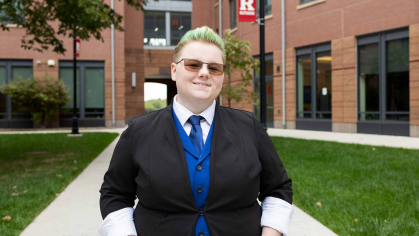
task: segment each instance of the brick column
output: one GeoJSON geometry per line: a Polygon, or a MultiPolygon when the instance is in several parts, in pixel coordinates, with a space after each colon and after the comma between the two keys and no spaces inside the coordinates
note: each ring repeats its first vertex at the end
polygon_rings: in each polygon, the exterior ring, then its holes
{"type": "Polygon", "coordinates": [[[282,52],[281,50],[277,50],[273,52],[273,58],[274,76],[274,80],[273,84],[274,90],[274,128],[283,128],[282,119],[283,114],[282,99],[282,69],[283,71],[282,64],[282,52]],[[276,69],[278,65],[280,68],[279,73],[276,69]],[[279,110],[280,112],[277,111],[279,110]]]}
{"type": "Polygon", "coordinates": [[[296,79],[295,75],[296,71],[295,66],[295,49],[293,48],[287,48],[286,51],[285,56],[286,64],[285,73],[286,85],[285,83],[286,91],[286,121],[287,129],[295,129],[296,125],[295,121],[296,119],[296,79]]]}
{"type": "Polygon", "coordinates": [[[356,83],[357,79],[356,70],[356,50],[355,37],[351,36],[340,39],[332,40],[332,123],[332,132],[338,132],[357,133],[357,128],[356,124],[357,120],[357,105],[356,92],[357,88],[356,83]]]}
{"type": "Polygon", "coordinates": [[[409,30],[410,38],[409,36],[410,64],[410,82],[409,80],[410,86],[410,136],[415,137],[419,137],[419,23],[414,25],[410,25],[409,30]]]}

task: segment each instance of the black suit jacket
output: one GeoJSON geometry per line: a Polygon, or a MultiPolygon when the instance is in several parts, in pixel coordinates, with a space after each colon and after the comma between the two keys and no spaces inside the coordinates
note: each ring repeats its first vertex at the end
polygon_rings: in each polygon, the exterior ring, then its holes
{"type": "MultiPolygon", "coordinates": [[[[140,199],[134,212],[134,222],[139,236],[192,236],[200,213],[194,202],[184,150],[172,116],[173,100],[166,108],[130,119],[128,128],[122,133],[113,153],[109,168],[105,175],[101,189],[100,206],[103,219],[110,213],[126,207],[133,207],[136,196],[140,199]]],[[[261,236],[261,208],[255,199],[262,201],[268,196],[280,198],[292,205],[292,195],[291,182],[271,140],[253,113],[220,106],[216,104],[210,158],[210,180],[208,196],[203,213],[211,236],[261,236]]]]}

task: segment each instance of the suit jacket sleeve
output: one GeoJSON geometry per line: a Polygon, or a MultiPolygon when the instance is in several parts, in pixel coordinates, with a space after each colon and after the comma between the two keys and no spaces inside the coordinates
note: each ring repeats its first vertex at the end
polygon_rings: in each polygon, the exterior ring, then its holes
{"type": "Polygon", "coordinates": [[[121,135],[114,150],[108,171],[104,174],[104,181],[99,192],[101,193],[100,200],[100,207],[103,220],[107,215],[115,211],[128,207],[133,207],[136,196],[136,184],[135,179],[138,173],[134,164],[132,154],[132,148],[133,124],[131,119],[128,126],[128,127],[121,135]]]}
{"type": "Polygon", "coordinates": [[[275,197],[283,200],[292,205],[292,197],[293,193],[291,188],[292,182],[290,178],[288,178],[287,173],[279,157],[275,147],[271,139],[261,124],[252,113],[258,146],[259,159],[262,165],[262,169],[260,175],[260,186],[259,201],[263,201],[267,196],[275,197]]]}

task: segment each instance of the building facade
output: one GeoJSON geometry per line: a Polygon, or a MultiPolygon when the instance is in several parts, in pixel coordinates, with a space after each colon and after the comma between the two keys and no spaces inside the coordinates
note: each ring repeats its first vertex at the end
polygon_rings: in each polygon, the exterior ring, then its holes
{"type": "MultiPolygon", "coordinates": [[[[355,133],[398,135],[419,137],[419,2],[415,0],[388,1],[384,0],[352,0],[348,1],[326,0],[285,0],[285,68],[282,68],[282,55],[281,0],[265,0],[265,33],[267,112],[267,127],[355,133]],[[282,70],[285,70],[285,107],[282,106],[282,70]],[[285,110],[286,121],[282,119],[285,110]]],[[[253,49],[250,53],[257,58],[259,53],[259,24],[251,22],[237,22],[237,0],[222,0],[222,30],[230,29],[235,37],[252,43],[253,49]]],[[[212,9],[213,14],[210,19],[202,14],[193,14],[193,21],[212,26],[217,31],[219,27],[219,0],[193,1],[193,13],[198,9],[212,9]]],[[[231,105],[237,108],[259,113],[259,108],[244,102],[231,105]]],[[[259,91],[259,77],[255,72],[253,87],[254,92],[259,91]]],[[[232,81],[239,81],[240,77],[236,76],[232,81]]]]}
{"type": "MultiPolygon", "coordinates": [[[[419,3],[415,0],[351,0],[347,1],[327,0],[285,0],[285,68],[282,68],[282,57],[281,0],[265,0],[265,45],[267,108],[267,127],[339,132],[399,135],[419,137],[419,3]],[[285,108],[282,99],[282,70],[285,70],[285,108]],[[286,118],[283,122],[283,111],[286,118]]],[[[191,29],[206,25],[219,32],[219,0],[160,0],[159,2],[149,1],[145,13],[138,11],[122,2],[115,2],[115,10],[124,16],[124,32],[115,31],[115,114],[116,126],[123,126],[131,118],[144,113],[144,82],[151,82],[167,84],[167,102],[176,94],[176,85],[170,78],[170,65],[172,61],[173,49],[184,33],[191,29]]],[[[78,110],[80,126],[111,126],[112,116],[112,92],[110,29],[103,32],[104,42],[93,40],[82,42],[78,66],[78,110]]],[[[72,39],[63,38],[67,52],[64,56],[48,51],[41,53],[20,49],[20,40],[26,31],[9,24],[10,32],[0,32],[0,85],[20,76],[24,78],[34,76],[41,80],[44,75],[63,80],[72,93],[72,39]],[[55,60],[55,66],[47,66],[47,60],[55,60]]],[[[251,55],[259,59],[259,25],[255,22],[237,22],[237,0],[221,0],[222,16],[221,32],[229,28],[236,38],[252,42],[251,55]]],[[[29,114],[0,92],[0,128],[34,127],[29,114]]],[[[71,100],[49,126],[56,127],[71,126],[73,108],[71,100]]],[[[233,101],[230,106],[259,114],[260,107],[244,102],[237,103],[233,101]]],[[[247,89],[259,92],[260,75],[254,72],[253,84],[247,89]]],[[[241,80],[239,72],[233,72],[231,76],[233,85],[241,80]]]]}

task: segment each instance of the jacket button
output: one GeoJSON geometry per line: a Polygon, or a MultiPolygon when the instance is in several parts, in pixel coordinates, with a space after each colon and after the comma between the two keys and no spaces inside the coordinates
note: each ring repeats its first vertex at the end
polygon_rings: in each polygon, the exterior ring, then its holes
{"type": "Polygon", "coordinates": [[[197,190],[200,194],[203,190],[203,189],[200,185],[198,188],[197,186],[197,190]]]}
{"type": "Polygon", "coordinates": [[[204,234],[201,230],[198,234],[198,236],[203,236],[204,234]]]}
{"type": "Polygon", "coordinates": [[[199,165],[198,164],[197,169],[198,171],[202,170],[202,167],[199,165]]]}
{"type": "Polygon", "coordinates": [[[205,214],[203,214],[203,209],[199,209],[199,212],[201,216],[205,214]]]}

